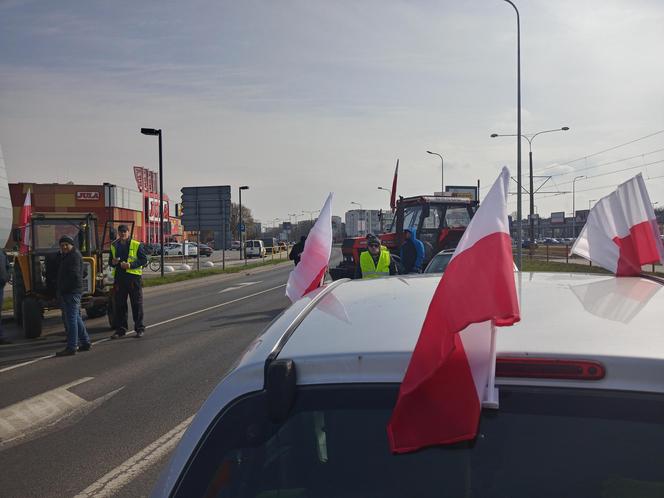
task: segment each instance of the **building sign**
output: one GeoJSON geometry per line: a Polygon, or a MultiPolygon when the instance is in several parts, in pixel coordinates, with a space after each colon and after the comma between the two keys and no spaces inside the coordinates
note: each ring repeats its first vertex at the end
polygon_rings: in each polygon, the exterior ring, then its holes
{"type": "MultiPolygon", "coordinates": [[[[148,197],[146,200],[146,219],[151,222],[160,222],[159,204],[159,199],[155,198],[148,197]]],[[[163,214],[164,220],[168,221],[169,217],[168,206],[168,202],[164,200],[163,205],[163,214]]]]}
{"type": "Polygon", "coordinates": [[[551,215],[550,223],[553,224],[564,224],[565,222],[565,213],[563,212],[552,212],[551,215]]]}
{"type": "Polygon", "coordinates": [[[96,191],[98,192],[76,192],[76,200],[91,201],[95,201],[100,200],[101,194],[100,196],[100,192],[96,191]]]}
{"type": "Polygon", "coordinates": [[[134,166],[133,168],[137,187],[140,192],[151,192],[156,193],[158,188],[158,174],[155,172],[139,166],[134,166]]]}
{"type": "Polygon", "coordinates": [[[467,198],[473,201],[478,201],[478,190],[477,186],[453,186],[449,185],[445,187],[445,192],[449,194],[453,197],[462,198],[467,198]]]}

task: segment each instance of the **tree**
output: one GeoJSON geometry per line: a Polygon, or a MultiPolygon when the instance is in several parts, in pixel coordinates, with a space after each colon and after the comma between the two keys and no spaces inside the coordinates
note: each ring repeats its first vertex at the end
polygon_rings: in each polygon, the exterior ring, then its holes
{"type": "MultiPolygon", "coordinates": [[[[239,216],[239,205],[236,203],[231,203],[230,223],[233,240],[240,240],[240,237],[238,227],[240,221],[239,216]]],[[[242,222],[245,226],[245,233],[253,233],[254,220],[250,209],[243,205],[242,208],[242,222]]]]}

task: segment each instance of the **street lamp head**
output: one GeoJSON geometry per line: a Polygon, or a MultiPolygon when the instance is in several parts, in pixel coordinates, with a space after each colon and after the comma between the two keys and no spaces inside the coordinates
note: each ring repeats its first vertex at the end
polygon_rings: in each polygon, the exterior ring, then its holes
{"type": "Polygon", "coordinates": [[[241,186],[240,185],[239,190],[248,190],[249,188],[249,187],[245,185],[246,186],[241,186]]]}
{"type": "Polygon", "coordinates": [[[491,138],[495,138],[499,136],[497,133],[494,133],[490,135],[491,138]]]}
{"type": "Polygon", "coordinates": [[[141,133],[145,135],[156,136],[160,134],[161,132],[162,131],[157,129],[151,128],[141,128],[141,133]]]}
{"type": "Polygon", "coordinates": [[[433,152],[428,150],[426,152],[429,154],[433,154],[433,152]]]}
{"type": "Polygon", "coordinates": [[[570,128],[566,126],[565,126],[560,129],[563,131],[568,131],[570,128]]]}

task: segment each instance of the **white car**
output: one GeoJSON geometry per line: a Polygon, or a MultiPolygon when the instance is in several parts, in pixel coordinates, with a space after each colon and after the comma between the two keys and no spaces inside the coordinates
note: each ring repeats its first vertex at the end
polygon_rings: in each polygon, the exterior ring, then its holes
{"type": "Polygon", "coordinates": [[[198,248],[195,243],[184,242],[186,243],[169,243],[164,245],[164,255],[166,256],[179,255],[198,256],[198,248]]]}
{"type": "Polygon", "coordinates": [[[245,242],[245,254],[246,258],[250,258],[255,257],[264,258],[266,255],[266,249],[262,240],[249,240],[245,242]]]}
{"type": "Polygon", "coordinates": [[[579,274],[515,273],[523,320],[515,326],[497,329],[497,359],[498,409],[483,409],[477,438],[472,441],[430,448],[406,455],[394,455],[389,452],[386,427],[439,275],[400,276],[368,280],[338,280],[306,296],[284,311],[254,343],[208,398],[185,433],[152,493],[156,497],[441,497],[560,497],[564,496],[607,497],[661,496],[664,485],[664,344],[662,283],[646,279],[579,274]]]}

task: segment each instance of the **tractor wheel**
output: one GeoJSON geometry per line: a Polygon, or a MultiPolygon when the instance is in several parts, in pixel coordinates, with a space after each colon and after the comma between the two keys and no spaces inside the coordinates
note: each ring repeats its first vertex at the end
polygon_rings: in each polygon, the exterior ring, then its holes
{"type": "Polygon", "coordinates": [[[15,321],[18,326],[21,326],[23,322],[23,314],[22,305],[25,294],[25,287],[22,274],[19,266],[16,262],[14,266],[14,270],[12,290],[13,300],[13,316],[15,321]]]}
{"type": "Polygon", "coordinates": [[[109,296],[108,302],[106,306],[106,310],[108,321],[108,322],[110,329],[114,330],[116,329],[115,314],[115,310],[113,298],[112,296],[109,296]]]}
{"type": "Polygon", "coordinates": [[[107,306],[104,304],[100,305],[96,305],[85,308],[88,319],[92,319],[104,316],[107,312],[107,306]]]}
{"type": "Polygon", "coordinates": [[[29,296],[24,298],[22,304],[23,326],[25,337],[31,339],[40,337],[42,332],[42,306],[40,300],[29,296]]]}

